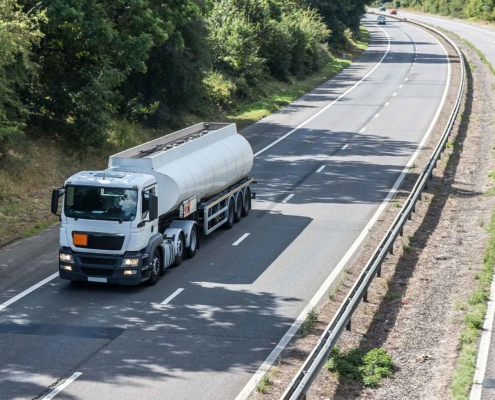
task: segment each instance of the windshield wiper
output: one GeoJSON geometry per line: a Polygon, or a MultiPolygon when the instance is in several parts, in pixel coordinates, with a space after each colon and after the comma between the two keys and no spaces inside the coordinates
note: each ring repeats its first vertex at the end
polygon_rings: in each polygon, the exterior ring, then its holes
{"type": "Polygon", "coordinates": [[[104,219],[101,220],[106,220],[117,221],[121,224],[123,223],[123,219],[121,218],[111,217],[107,217],[104,219]]]}

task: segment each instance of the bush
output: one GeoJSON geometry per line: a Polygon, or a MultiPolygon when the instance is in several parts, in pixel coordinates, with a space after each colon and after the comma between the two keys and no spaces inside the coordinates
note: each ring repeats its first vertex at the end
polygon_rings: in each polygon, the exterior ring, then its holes
{"type": "Polygon", "coordinates": [[[226,110],[231,108],[233,104],[233,95],[236,90],[236,85],[228,78],[225,75],[218,72],[213,72],[206,76],[203,82],[205,86],[206,94],[207,99],[212,101],[220,108],[226,110]]]}
{"type": "Polygon", "coordinates": [[[332,372],[338,372],[340,376],[350,379],[362,381],[363,385],[367,387],[376,387],[382,383],[382,379],[389,376],[394,368],[394,364],[391,358],[384,349],[375,348],[366,352],[361,349],[353,349],[346,353],[340,353],[338,347],[334,347],[330,356],[326,363],[327,369],[332,372]]]}

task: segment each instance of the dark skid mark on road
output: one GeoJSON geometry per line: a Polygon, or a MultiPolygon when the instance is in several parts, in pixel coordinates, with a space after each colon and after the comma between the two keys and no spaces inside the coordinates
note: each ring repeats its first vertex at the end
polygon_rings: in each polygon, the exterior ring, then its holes
{"type": "Polygon", "coordinates": [[[0,334],[16,334],[31,335],[54,336],[76,337],[83,338],[105,339],[112,340],[121,335],[124,331],[124,329],[118,328],[105,328],[76,326],[52,325],[22,325],[10,323],[5,324],[0,324],[0,334]]]}

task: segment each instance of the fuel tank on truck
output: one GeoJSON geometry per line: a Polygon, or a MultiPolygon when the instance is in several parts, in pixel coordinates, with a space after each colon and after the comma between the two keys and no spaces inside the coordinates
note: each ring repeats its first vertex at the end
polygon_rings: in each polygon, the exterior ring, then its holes
{"type": "Polygon", "coordinates": [[[112,170],[141,173],[155,176],[157,183],[157,194],[159,198],[159,214],[162,215],[178,207],[182,202],[195,196],[198,201],[205,200],[219,193],[247,176],[251,170],[253,163],[253,151],[247,140],[237,132],[235,124],[215,123],[201,123],[125,151],[110,157],[109,166],[112,170]]]}

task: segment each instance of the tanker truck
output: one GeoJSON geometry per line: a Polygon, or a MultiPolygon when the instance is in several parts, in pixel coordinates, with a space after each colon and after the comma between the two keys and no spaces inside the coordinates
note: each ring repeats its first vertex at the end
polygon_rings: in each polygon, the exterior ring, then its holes
{"type": "Polygon", "coordinates": [[[243,217],[247,216],[251,208],[251,200],[255,195],[251,185],[257,183],[249,176],[253,163],[253,151],[246,139],[237,132],[235,124],[213,123],[201,123],[111,156],[106,170],[79,172],[69,178],[61,188],[53,189],[51,211],[60,218],[59,277],[74,282],[84,281],[131,285],[137,285],[144,282],[154,286],[167,267],[180,265],[183,259],[194,257],[200,246],[200,234],[207,235],[221,227],[229,229],[243,217]],[[61,212],[58,211],[61,198],[61,212]]]}

